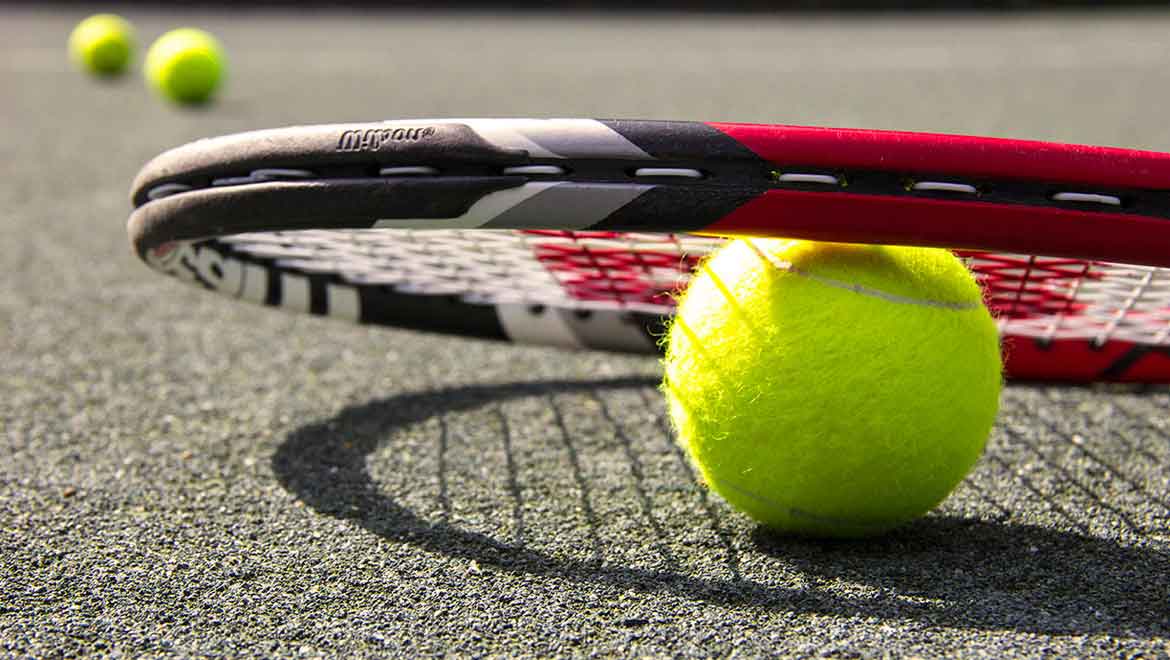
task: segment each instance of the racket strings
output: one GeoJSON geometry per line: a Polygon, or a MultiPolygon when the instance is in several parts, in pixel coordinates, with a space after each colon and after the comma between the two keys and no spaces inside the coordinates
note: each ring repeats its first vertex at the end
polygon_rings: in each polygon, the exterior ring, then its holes
{"type": "MultiPolygon", "coordinates": [[[[473,230],[334,230],[243,234],[217,240],[245,258],[264,260],[279,268],[308,273],[330,274],[353,286],[385,286],[406,294],[454,296],[471,303],[488,305],[518,303],[574,310],[637,312],[666,315],[673,312],[674,295],[685,286],[698,262],[721,244],[721,239],[684,235],[595,231],[533,230],[473,230]]],[[[986,301],[999,320],[1003,333],[1046,340],[1078,338],[1101,344],[1114,340],[1161,346],[1170,345],[1170,270],[1062,258],[961,251],[985,291],[986,301]]]]}

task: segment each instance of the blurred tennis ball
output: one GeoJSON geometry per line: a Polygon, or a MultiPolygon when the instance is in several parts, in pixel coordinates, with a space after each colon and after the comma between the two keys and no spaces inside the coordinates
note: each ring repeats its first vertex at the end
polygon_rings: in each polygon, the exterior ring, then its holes
{"type": "Polygon", "coordinates": [[[996,416],[1001,386],[1001,361],[996,323],[983,303],[980,288],[964,264],[947,250],[756,239],[732,241],[701,265],[679,305],[668,335],[664,387],[674,428],[707,484],[734,506],[770,528],[803,535],[853,537],[878,534],[923,514],[943,500],[967,474],[982,452],[996,416]]]}
{"type": "Polygon", "coordinates": [[[68,43],[71,57],[75,64],[84,71],[96,75],[110,77],[122,74],[127,68],[136,48],[136,37],[134,27],[122,17],[112,14],[97,14],[84,19],[71,32],[68,43]]]}
{"type": "Polygon", "coordinates": [[[159,37],[150,47],[147,53],[144,68],[144,74],[149,84],[161,95],[171,101],[182,104],[198,104],[208,102],[219,88],[225,75],[226,63],[222,48],[216,39],[206,32],[193,28],[180,28],[168,32],[159,37]]]}

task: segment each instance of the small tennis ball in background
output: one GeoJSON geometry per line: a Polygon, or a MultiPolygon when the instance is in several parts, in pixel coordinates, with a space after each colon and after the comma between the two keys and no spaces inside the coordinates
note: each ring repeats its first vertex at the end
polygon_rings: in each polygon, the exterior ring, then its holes
{"type": "Polygon", "coordinates": [[[180,28],[168,32],[159,37],[150,47],[147,53],[144,68],[144,73],[149,84],[164,97],[174,102],[184,104],[199,104],[208,102],[219,88],[225,75],[225,57],[218,41],[208,33],[194,28],[180,28]]]}
{"type": "Polygon", "coordinates": [[[752,239],[731,241],[701,265],[679,305],[667,338],[664,388],[675,430],[708,485],[734,506],[770,528],[803,536],[858,537],[880,533],[920,516],[941,502],[969,472],[982,452],[996,416],[1002,380],[997,326],[983,303],[980,288],[964,264],[947,250],[752,239]]]}
{"type": "Polygon", "coordinates": [[[74,63],[84,71],[101,76],[112,77],[125,72],[136,48],[135,30],[129,22],[119,16],[111,14],[98,14],[87,18],[80,22],[71,33],[69,39],[69,50],[74,63]]]}

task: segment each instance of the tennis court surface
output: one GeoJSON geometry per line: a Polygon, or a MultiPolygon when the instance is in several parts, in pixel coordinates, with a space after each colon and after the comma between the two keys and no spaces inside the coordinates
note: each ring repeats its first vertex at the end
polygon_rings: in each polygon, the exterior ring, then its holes
{"type": "Polygon", "coordinates": [[[1170,150],[1169,13],[847,15],[548,14],[213,11],[167,14],[126,8],[145,41],[180,24],[202,26],[223,39],[232,73],[220,102],[200,110],[178,110],[154,99],[137,75],[102,84],[71,70],[64,46],[70,28],[94,7],[0,10],[0,209],[0,655],[45,657],[81,654],[275,656],[481,655],[1155,657],[1170,654],[1170,393],[1166,386],[1015,384],[1007,388],[987,453],[957,492],[929,517],[882,538],[859,542],[817,542],[770,535],[702,489],[668,433],[656,359],[525,347],[350,325],[239,304],[155,275],[126,246],[127,188],[141,164],[164,149],[204,136],[284,125],[418,117],[563,116],[749,121],[967,133],[1170,150]]]}

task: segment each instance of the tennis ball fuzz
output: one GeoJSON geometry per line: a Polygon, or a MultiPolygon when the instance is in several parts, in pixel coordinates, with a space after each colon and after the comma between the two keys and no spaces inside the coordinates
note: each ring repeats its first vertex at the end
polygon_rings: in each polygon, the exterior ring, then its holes
{"type": "Polygon", "coordinates": [[[145,59],[144,74],[148,82],[160,95],[174,102],[184,104],[198,104],[208,102],[220,86],[225,74],[226,65],[222,48],[216,39],[206,32],[193,28],[180,28],[168,32],[159,37],[149,48],[145,59]]]}
{"type": "Polygon", "coordinates": [[[73,61],[82,70],[96,75],[110,77],[122,74],[127,68],[136,48],[135,30],[129,22],[119,16],[111,14],[98,14],[87,18],[79,23],[71,33],[68,41],[70,54],[73,61]]]}
{"type": "Polygon", "coordinates": [[[733,240],[701,265],[684,295],[667,336],[664,389],[674,429],[706,483],[733,506],[773,529],[806,536],[859,537],[881,533],[926,513],[944,499],[967,474],[981,454],[997,414],[1003,371],[996,324],[983,303],[980,288],[963,263],[946,250],[761,239],[733,240]]]}

